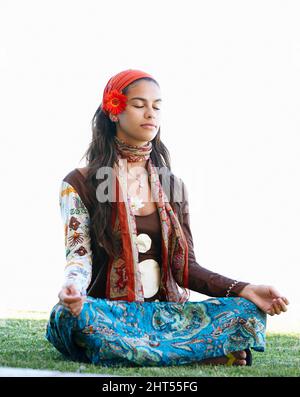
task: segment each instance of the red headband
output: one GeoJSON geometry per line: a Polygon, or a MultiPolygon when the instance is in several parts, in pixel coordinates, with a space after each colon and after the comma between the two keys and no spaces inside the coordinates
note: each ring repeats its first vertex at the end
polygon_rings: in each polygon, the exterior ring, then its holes
{"type": "Polygon", "coordinates": [[[118,114],[125,110],[126,106],[127,97],[123,94],[122,95],[122,90],[134,81],[140,78],[145,77],[149,77],[155,79],[149,74],[139,70],[128,69],[128,70],[123,71],[110,78],[105,88],[103,93],[102,104],[102,108],[103,112],[107,115],[111,112],[113,114],[118,114]]]}

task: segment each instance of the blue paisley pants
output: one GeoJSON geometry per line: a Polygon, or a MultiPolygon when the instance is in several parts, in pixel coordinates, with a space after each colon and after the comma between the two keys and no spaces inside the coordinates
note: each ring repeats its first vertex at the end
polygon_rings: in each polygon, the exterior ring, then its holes
{"type": "Polygon", "coordinates": [[[204,359],[223,356],[229,352],[251,348],[262,353],[265,349],[266,315],[253,303],[245,298],[237,297],[212,298],[199,302],[176,303],[172,302],[138,302],[116,301],[87,297],[80,315],[76,317],[65,307],[58,303],[53,308],[47,325],[46,338],[56,349],[69,359],[104,366],[159,366],[180,365],[199,362],[204,359]]]}

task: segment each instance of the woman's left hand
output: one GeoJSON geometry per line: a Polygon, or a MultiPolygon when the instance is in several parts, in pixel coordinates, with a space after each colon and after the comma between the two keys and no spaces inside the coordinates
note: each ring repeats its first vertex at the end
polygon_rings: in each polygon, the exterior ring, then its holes
{"type": "Polygon", "coordinates": [[[288,299],[280,294],[274,287],[266,285],[261,285],[247,284],[239,294],[239,296],[243,297],[253,302],[257,306],[264,312],[272,316],[275,314],[279,315],[280,314],[287,311],[287,306],[289,303],[288,299]]]}

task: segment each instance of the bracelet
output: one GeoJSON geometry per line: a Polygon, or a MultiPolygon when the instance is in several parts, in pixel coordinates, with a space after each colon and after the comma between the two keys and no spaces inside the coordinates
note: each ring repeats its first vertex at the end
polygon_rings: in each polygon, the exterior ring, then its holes
{"type": "Polygon", "coordinates": [[[238,282],[236,279],[230,286],[228,289],[226,294],[225,297],[229,297],[230,292],[231,290],[238,282]]]}

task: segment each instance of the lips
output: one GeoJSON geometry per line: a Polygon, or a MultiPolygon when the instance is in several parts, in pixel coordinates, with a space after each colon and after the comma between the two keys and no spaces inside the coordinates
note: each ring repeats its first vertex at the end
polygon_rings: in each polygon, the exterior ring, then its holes
{"type": "Polygon", "coordinates": [[[148,126],[157,127],[155,125],[150,123],[145,123],[147,124],[143,124],[140,126],[148,126]]]}

